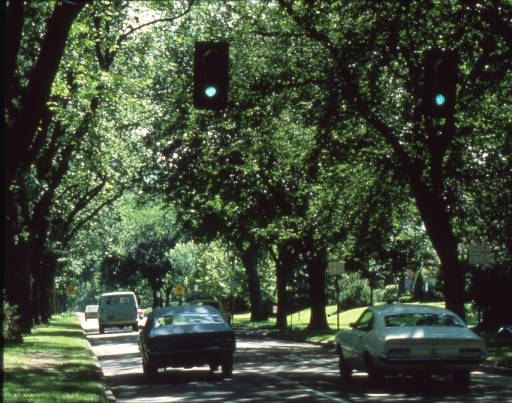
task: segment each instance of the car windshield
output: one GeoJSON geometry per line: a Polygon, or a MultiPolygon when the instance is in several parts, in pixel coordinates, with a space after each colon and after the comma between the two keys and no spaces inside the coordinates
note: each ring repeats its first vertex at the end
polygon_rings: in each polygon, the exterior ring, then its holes
{"type": "Polygon", "coordinates": [[[96,306],[87,306],[86,309],[88,311],[96,311],[98,307],[96,306]]]}
{"type": "Polygon", "coordinates": [[[207,324],[224,323],[221,315],[213,313],[177,313],[179,314],[171,315],[173,314],[160,316],[155,318],[155,327],[158,327],[174,325],[202,324],[207,324]]]}
{"type": "Polygon", "coordinates": [[[420,313],[407,313],[403,314],[399,314],[389,315],[385,317],[385,321],[386,327],[422,326],[442,326],[449,327],[453,326],[458,327],[465,327],[464,323],[452,315],[446,314],[420,313]]]}

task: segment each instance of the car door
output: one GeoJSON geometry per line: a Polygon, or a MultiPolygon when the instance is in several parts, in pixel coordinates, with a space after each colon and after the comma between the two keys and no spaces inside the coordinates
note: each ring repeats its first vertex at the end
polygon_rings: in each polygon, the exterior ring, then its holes
{"type": "Polygon", "coordinates": [[[353,359],[355,366],[359,369],[364,368],[364,352],[366,351],[369,340],[371,336],[371,332],[373,328],[374,322],[374,315],[370,310],[366,310],[360,317],[353,327],[353,351],[354,355],[353,359]]]}

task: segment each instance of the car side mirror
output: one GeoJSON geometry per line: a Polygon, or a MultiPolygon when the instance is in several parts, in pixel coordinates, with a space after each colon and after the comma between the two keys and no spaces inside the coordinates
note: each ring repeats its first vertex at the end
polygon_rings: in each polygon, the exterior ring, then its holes
{"type": "Polygon", "coordinates": [[[356,324],[357,323],[353,322],[348,325],[352,328],[355,328],[356,324]]]}

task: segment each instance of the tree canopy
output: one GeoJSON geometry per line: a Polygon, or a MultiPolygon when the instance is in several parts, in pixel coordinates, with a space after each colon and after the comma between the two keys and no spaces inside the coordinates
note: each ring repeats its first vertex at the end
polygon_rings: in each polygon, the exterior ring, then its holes
{"type": "Polygon", "coordinates": [[[286,326],[287,290],[298,275],[307,285],[312,328],[326,328],[326,268],[329,261],[345,261],[348,270],[372,279],[377,268],[388,281],[436,254],[446,306],[464,316],[468,245],[489,244],[496,264],[503,270],[512,262],[511,202],[512,194],[512,107],[511,103],[512,5],[506,1],[489,2],[436,0],[421,2],[389,1],[385,2],[196,0],[132,2],[126,0],[26,2],[10,1],[5,4],[6,34],[4,81],[5,156],[4,247],[6,254],[6,298],[19,308],[23,331],[29,331],[34,321],[45,321],[56,307],[59,292],[74,275],[87,283],[83,296],[106,287],[149,285],[155,302],[158,290],[168,294],[175,282],[193,278],[206,291],[222,284],[218,297],[229,296],[227,273],[244,282],[253,320],[266,316],[265,298],[277,300],[279,326],[286,326]],[[219,111],[195,110],[192,102],[194,43],[201,40],[228,41],[230,89],[227,108],[219,111]],[[422,103],[424,54],[431,49],[451,50],[457,54],[457,95],[454,113],[446,118],[429,118],[422,103]]]}

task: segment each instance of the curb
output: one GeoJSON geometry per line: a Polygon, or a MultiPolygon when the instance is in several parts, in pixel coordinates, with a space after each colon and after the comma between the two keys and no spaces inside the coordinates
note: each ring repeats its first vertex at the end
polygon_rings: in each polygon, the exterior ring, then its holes
{"type": "MultiPolygon", "coordinates": [[[[95,367],[96,372],[100,380],[104,386],[104,390],[105,398],[110,402],[115,402],[117,401],[107,382],[107,381],[97,357],[92,349],[90,341],[87,337],[87,333],[85,331],[82,326],[82,331],[84,336],[88,343],[89,349],[94,361],[95,367]]],[[[77,315],[81,326],[82,322],[81,317],[77,315]]]]}
{"type": "Polygon", "coordinates": [[[89,344],[89,348],[94,359],[96,370],[97,373],[101,381],[104,385],[105,389],[104,391],[107,401],[111,402],[115,402],[117,401],[107,382],[106,377],[105,377],[98,359],[97,358],[92,349],[89,340],[87,339],[89,344]]]}

